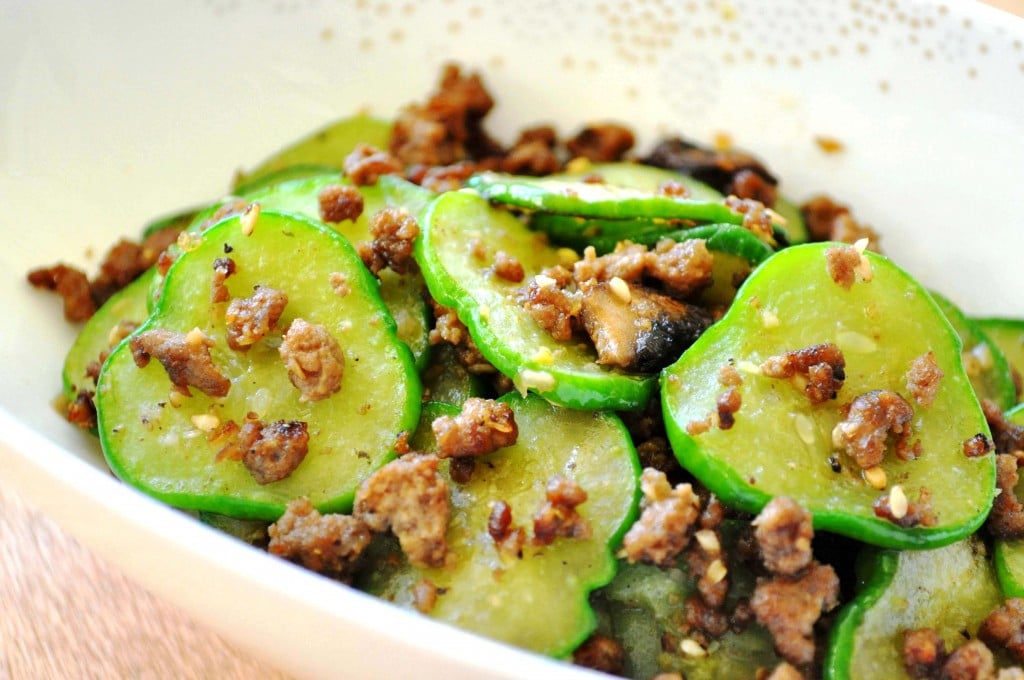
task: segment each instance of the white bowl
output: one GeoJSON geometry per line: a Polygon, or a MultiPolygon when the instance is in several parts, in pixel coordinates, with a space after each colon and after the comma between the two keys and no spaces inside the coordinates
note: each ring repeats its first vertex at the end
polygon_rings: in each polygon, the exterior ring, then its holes
{"type": "Polygon", "coordinates": [[[121,485],[109,475],[92,440],[63,421],[53,408],[62,358],[76,331],[62,320],[56,297],[30,289],[23,274],[33,266],[64,260],[92,268],[108,244],[121,235],[135,236],[148,218],[212,199],[226,190],[232,173],[334,118],[365,108],[384,117],[433,90],[441,64],[451,59],[482,73],[498,104],[488,128],[506,142],[525,124],[553,121],[564,135],[598,118],[626,121],[639,131],[642,148],[669,131],[706,141],[721,132],[764,158],[783,180],[783,192],[800,200],[824,190],[855,206],[855,214],[880,229],[886,253],[972,314],[1022,316],[1024,214],[1019,205],[1024,162],[1024,21],[978,4],[895,1],[835,3],[724,1],[547,2],[371,1],[335,3],[295,0],[261,4],[216,0],[203,3],[77,3],[42,1],[4,6],[0,30],[0,218],[3,228],[0,357],[0,475],[99,553],[231,639],[300,677],[573,677],[587,673],[478,638],[389,606],[238,544],[121,485]],[[819,134],[842,140],[844,151],[827,155],[813,141],[819,134]]]}

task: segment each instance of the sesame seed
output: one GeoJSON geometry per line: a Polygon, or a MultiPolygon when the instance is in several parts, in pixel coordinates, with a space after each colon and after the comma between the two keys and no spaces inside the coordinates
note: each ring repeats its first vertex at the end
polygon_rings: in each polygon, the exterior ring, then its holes
{"type": "Polygon", "coordinates": [[[877,344],[874,340],[863,334],[855,331],[842,331],[837,334],[837,343],[841,346],[844,351],[866,354],[875,352],[878,348],[877,344]]]}
{"type": "Polygon", "coordinates": [[[629,286],[624,280],[617,276],[611,279],[609,283],[610,288],[613,294],[617,298],[622,302],[627,303],[631,302],[631,294],[629,286]]]}
{"type": "Polygon", "coordinates": [[[516,387],[524,397],[527,391],[532,388],[538,391],[549,391],[555,388],[557,382],[554,376],[547,372],[528,369],[524,369],[517,373],[513,381],[516,387]]]}
{"type": "Polygon", "coordinates": [[[838,423],[833,429],[831,435],[833,449],[843,449],[845,444],[844,437],[843,423],[838,423]]]}
{"type": "Polygon", "coordinates": [[[863,471],[864,478],[871,486],[879,490],[881,490],[885,488],[887,484],[887,476],[884,469],[879,466],[874,466],[863,471]]]}
{"type": "Polygon", "coordinates": [[[261,204],[254,202],[247,206],[240,219],[242,234],[246,236],[250,236],[254,230],[261,211],[261,204]]]}
{"type": "Polygon", "coordinates": [[[762,370],[760,366],[748,360],[742,360],[736,363],[736,367],[738,370],[751,375],[762,375],[762,370]]]}
{"type": "Polygon", "coordinates": [[[794,424],[799,437],[806,444],[813,445],[815,441],[815,430],[814,423],[810,417],[803,413],[795,415],[794,424]]]}
{"type": "Polygon", "coordinates": [[[680,649],[684,655],[694,657],[703,657],[707,655],[707,651],[699,643],[694,640],[687,638],[680,643],[680,649]]]}
{"type": "Polygon", "coordinates": [[[544,289],[553,287],[556,285],[556,281],[554,278],[541,274],[539,274],[534,277],[534,280],[537,286],[544,289]]]}
{"type": "Polygon", "coordinates": [[[891,490],[889,496],[889,506],[893,517],[898,520],[902,519],[906,516],[908,509],[908,500],[901,486],[896,484],[891,490]]]}

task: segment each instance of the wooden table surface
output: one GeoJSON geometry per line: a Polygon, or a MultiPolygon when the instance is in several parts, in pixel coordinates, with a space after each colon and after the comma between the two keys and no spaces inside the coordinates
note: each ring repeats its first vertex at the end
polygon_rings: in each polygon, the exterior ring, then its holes
{"type": "MultiPolygon", "coordinates": [[[[86,678],[267,679],[286,680],[288,676],[235,648],[172,605],[153,596],[115,567],[90,552],[45,516],[32,509],[14,490],[0,486],[0,680],[86,678]]],[[[1024,0],[989,0],[989,4],[1024,16],[1024,0]]]]}

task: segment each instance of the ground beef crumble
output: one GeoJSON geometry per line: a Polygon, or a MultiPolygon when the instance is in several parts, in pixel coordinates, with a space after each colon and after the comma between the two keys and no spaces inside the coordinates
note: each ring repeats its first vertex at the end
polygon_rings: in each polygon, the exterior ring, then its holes
{"type": "Polygon", "coordinates": [[[357,248],[361,258],[369,270],[376,276],[383,268],[389,268],[397,274],[404,274],[411,271],[416,271],[416,264],[412,257],[415,240],[420,234],[419,226],[414,217],[405,209],[388,207],[379,211],[371,217],[369,229],[373,241],[357,243],[357,248]]]}
{"type": "Polygon", "coordinates": [[[920,487],[916,502],[906,499],[902,501],[905,506],[897,511],[894,507],[892,492],[882,494],[872,504],[873,511],[876,516],[894,523],[904,528],[919,526],[934,526],[937,522],[932,503],[930,491],[924,487],[920,487]]]}
{"type": "Polygon", "coordinates": [[[409,454],[387,464],[371,475],[358,489],[355,498],[353,514],[376,532],[392,531],[398,538],[401,548],[413,565],[423,567],[436,567],[444,564],[447,553],[446,533],[451,510],[449,486],[438,471],[440,459],[433,455],[409,454]]]}
{"type": "Polygon", "coordinates": [[[213,263],[213,275],[211,283],[211,303],[227,302],[230,298],[230,293],[227,287],[226,282],[228,278],[236,273],[237,269],[236,265],[233,259],[226,257],[215,259],[213,263]]]}
{"type": "Polygon", "coordinates": [[[285,292],[265,286],[256,286],[252,295],[246,298],[236,298],[231,301],[225,312],[225,321],[227,333],[227,342],[230,348],[237,351],[245,351],[261,340],[275,328],[288,303],[288,296],[285,292]]]}
{"type": "Polygon", "coordinates": [[[518,429],[512,409],[506,404],[493,400],[473,397],[466,400],[462,406],[460,414],[454,417],[440,416],[434,419],[431,426],[436,439],[439,457],[444,458],[478,457],[514,444],[518,437],[518,429]]]}
{"type": "Polygon", "coordinates": [[[519,283],[523,281],[525,277],[525,272],[522,264],[516,258],[501,250],[495,252],[495,259],[493,267],[494,275],[503,280],[514,283],[519,283]]]}
{"type": "Polygon", "coordinates": [[[1024,599],[1018,598],[1009,598],[1005,603],[994,610],[982,621],[977,634],[978,638],[994,648],[1004,648],[1018,663],[1024,663],[1024,599]]]}
{"type": "Polygon", "coordinates": [[[586,539],[592,536],[591,524],[575,509],[587,500],[587,493],[575,480],[555,474],[549,481],[546,488],[545,501],[533,516],[534,544],[539,546],[550,545],[558,537],[586,539]]]}
{"type": "Polygon", "coordinates": [[[908,371],[905,377],[908,392],[912,395],[917,404],[925,408],[931,407],[938,393],[941,380],[944,375],[943,371],[939,368],[933,352],[929,351],[911,361],[908,371]]]}
{"type": "Polygon", "coordinates": [[[263,485],[283,480],[290,476],[306,457],[310,437],[307,424],[301,421],[286,421],[280,420],[267,424],[257,421],[247,421],[240,429],[237,446],[242,450],[242,462],[257,483],[263,485]]]}
{"type": "Polygon", "coordinates": [[[279,353],[287,368],[290,380],[300,393],[300,402],[317,401],[327,398],[340,390],[345,364],[344,355],[338,343],[323,325],[309,323],[302,319],[297,318],[290,325],[279,348],[279,353]]]}
{"type": "Polygon", "coordinates": [[[345,174],[356,187],[376,184],[381,175],[402,173],[403,164],[388,153],[368,144],[360,143],[354,149],[345,159],[343,165],[345,174]]]}
{"type": "Polygon", "coordinates": [[[456,358],[459,362],[470,374],[488,374],[495,373],[494,367],[483,357],[471,336],[466,326],[460,320],[455,309],[442,306],[435,301],[430,300],[435,319],[435,325],[429,335],[429,344],[434,345],[445,342],[451,345],[455,351],[456,358]]]}
{"type": "Polygon", "coordinates": [[[582,303],[578,292],[564,290],[554,278],[542,274],[542,277],[533,277],[525,288],[520,290],[517,296],[518,302],[541,327],[557,341],[569,341],[579,327],[579,319],[582,303]]]}
{"type": "Polygon", "coordinates": [[[364,208],[364,199],[362,193],[354,186],[338,184],[331,184],[324,187],[318,194],[318,201],[319,211],[322,221],[330,223],[339,223],[347,220],[355,221],[362,215],[364,208]]]}
{"type": "Polygon", "coordinates": [[[511,507],[504,501],[499,500],[492,502],[487,526],[488,532],[501,553],[517,557],[521,557],[527,534],[523,528],[514,525],[511,507]]]}
{"type": "Polygon", "coordinates": [[[981,640],[970,640],[953,651],[944,663],[939,675],[943,680],[991,680],[995,678],[995,662],[992,653],[981,640]]]}
{"type": "Polygon", "coordinates": [[[880,236],[871,228],[855,220],[847,206],[838,203],[827,196],[817,196],[802,205],[800,209],[812,241],[834,241],[852,244],[863,238],[868,238],[867,248],[878,253],[880,236]]]}
{"type": "Polygon", "coordinates": [[[84,272],[75,268],[62,264],[50,267],[35,269],[27,275],[28,282],[35,287],[56,292],[63,299],[64,318],[70,322],[78,322],[87,320],[95,313],[97,306],[92,297],[88,278],[84,272]]]}
{"type": "Polygon", "coordinates": [[[1024,451],[1024,426],[1017,425],[1006,419],[1000,407],[990,399],[981,399],[982,409],[993,436],[997,452],[1002,453],[1010,453],[1016,451],[1024,451]]]}
{"type": "Polygon", "coordinates": [[[316,572],[334,577],[346,582],[350,581],[360,556],[370,543],[372,536],[368,527],[358,519],[348,515],[336,514],[321,515],[307,498],[302,497],[289,502],[282,517],[268,528],[270,543],[268,548],[270,553],[288,559],[316,572]]]}
{"type": "Polygon", "coordinates": [[[737,387],[730,387],[718,396],[716,401],[719,430],[730,430],[735,423],[735,414],[739,411],[742,401],[741,395],[737,387]]]}
{"type": "Polygon", "coordinates": [[[857,397],[845,410],[844,418],[836,427],[833,433],[834,443],[844,450],[862,469],[869,469],[879,465],[884,458],[890,436],[895,436],[894,453],[902,460],[912,460],[919,455],[919,445],[912,445],[910,441],[913,434],[912,420],[914,415],[912,407],[898,393],[887,390],[873,390],[857,397]]]}
{"type": "Polygon", "coordinates": [[[135,335],[129,340],[131,352],[136,365],[143,369],[154,356],[164,367],[172,383],[179,392],[191,397],[190,387],[194,387],[213,397],[225,397],[231,386],[230,380],[223,376],[214,364],[210,352],[213,342],[197,329],[186,334],[157,328],[135,335]]]}
{"type": "Polygon", "coordinates": [[[547,125],[523,130],[518,138],[501,161],[501,170],[508,173],[541,176],[558,172],[562,167],[556,150],[557,138],[555,130],[547,125]]]}
{"type": "Polygon", "coordinates": [[[791,577],[780,576],[759,582],[751,599],[751,605],[759,623],[768,629],[773,639],[776,651],[787,661],[798,667],[808,667],[813,663],[815,653],[814,626],[822,614],[837,607],[839,583],[833,567],[812,562],[799,576],[791,577]]]}
{"type": "Polygon", "coordinates": [[[623,554],[630,563],[644,562],[660,566],[669,566],[688,545],[691,537],[691,530],[700,517],[700,501],[690,484],[679,484],[672,488],[663,472],[648,468],[641,474],[641,487],[643,491],[642,514],[623,538],[623,554]]]}
{"type": "Polygon", "coordinates": [[[766,567],[773,573],[785,575],[794,575],[807,566],[812,560],[811,542],[814,534],[811,514],[794,501],[786,497],[776,497],[769,502],[753,522],[756,528],[755,535],[766,567]]]}
{"type": "Polygon", "coordinates": [[[572,662],[576,665],[614,675],[621,675],[625,669],[625,651],[621,644],[612,638],[598,634],[594,634],[589,638],[574,651],[572,657],[572,662]]]}
{"type": "Polygon", "coordinates": [[[833,281],[844,289],[849,289],[856,281],[856,272],[861,263],[861,253],[851,246],[834,246],[827,249],[825,254],[826,264],[826,270],[833,281]]]}
{"type": "Polygon", "coordinates": [[[812,404],[821,404],[836,397],[845,380],[845,359],[839,347],[831,343],[821,343],[804,348],[769,357],[760,366],[763,375],[770,378],[789,379],[799,375],[807,380],[804,392],[812,404]]]}
{"type": "Polygon", "coordinates": [[[624,156],[634,145],[635,139],[631,130],[624,126],[612,123],[589,125],[565,143],[572,157],[582,157],[594,162],[612,162],[622,160],[624,156]]]}
{"type": "Polygon", "coordinates": [[[916,679],[937,678],[946,659],[945,643],[935,630],[930,628],[913,630],[905,630],[903,634],[902,655],[904,668],[910,677],[916,679]]]}

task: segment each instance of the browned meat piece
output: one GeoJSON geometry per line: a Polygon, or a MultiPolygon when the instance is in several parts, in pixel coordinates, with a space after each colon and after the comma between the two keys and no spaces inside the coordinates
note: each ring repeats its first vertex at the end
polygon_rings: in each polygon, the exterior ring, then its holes
{"type": "Polygon", "coordinates": [[[175,388],[184,395],[191,396],[190,385],[213,397],[225,397],[232,383],[221,374],[213,362],[209,351],[213,343],[197,329],[186,334],[178,333],[164,329],[153,329],[134,336],[129,341],[134,361],[141,368],[147,365],[153,356],[162,364],[175,388]]]}
{"type": "Polygon", "coordinates": [[[234,260],[227,257],[215,259],[213,265],[214,272],[211,283],[211,302],[215,303],[220,302],[227,302],[230,298],[230,293],[226,285],[226,280],[231,276],[235,274],[237,270],[234,260]]]}
{"type": "Polygon", "coordinates": [[[354,186],[338,184],[331,184],[324,187],[318,195],[319,212],[322,220],[329,223],[337,223],[348,220],[355,222],[362,214],[364,209],[364,199],[362,193],[354,186]]]}
{"type": "Polygon", "coordinates": [[[913,360],[905,377],[908,390],[918,405],[926,408],[931,407],[937,395],[940,383],[944,375],[943,371],[939,368],[933,352],[929,351],[913,360]]]}
{"type": "Polygon", "coordinates": [[[703,626],[701,627],[714,637],[719,637],[728,627],[728,618],[723,610],[730,586],[725,557],[721,547],[721,537],[717,530],[711,529],[702,529],[695,534],[696,541],[691,543],[689,549],[684,553],[690,577],[697,581],[697,588],[701,600],[707,607],[718,611],[717,615],[721,620],[721,631],[703,626]]]}
{"type": "MultiPolygon", "coordinates": [[[[752,181],[738,176],[745,171],[755,173],[765,185],[774,189],[777,185],[777,181],[760,161],[752,155],[733,149],[718,150],[702,148],[680,138],[668,138],[659,143],[652,152],[643,162],[652,165],[681,171],[727,195],[734,194],[742,198],[756,198],[738,192],[733,189],[752,187],[752,181]]],[[[762,202],[770,206],[772,203],[762,202]]]]}
{"type": "Polygon", "coordinates": [[[1001,453],[996,455],[997,485],[999,492],[995,498],[986,524],[990,532],[998,538],[1015,538],[1024,536],[1024,505],[1016,495],[1014,490],[1019,480],[1018,466],[1019,462],[1015,455],[1001,453]]]}
{"type": "Polygon", "coordinates": [[[467,328],[458,317],[454,309],[445,307],[430,299],[435,318],[435,327],[430,331],[429,341],[432,346],[445,341],[453,346],[458,361],[470,374],[488,374],[496,372],[494,367],[483,357],[471,336],[467,328]]]}
{"type": "Polygon", "coordinates": [[[774,242],[774,233],[772,223],[772,214],[764,205],[757,201],[750,199],[742,199],[735,196],[727,196],[723,203],[736,212],[744,215],[742,226],[766,242],[774,242]]]}
{"type": "Polygon", "coordinates": [[[635,140],[632,131],[624,126],[612,123],[589,125],[565,143],[572,157],[583,157],[595,162],[610,162],[622,160],[625,154],[633,147],[635,140]]]}
{"type": "Polygon", "coordinates": [[[926,628],[915,630],[906,630],[903,634],[902,656],[904,669],[911,678],[924,680],[937,677],[946,658],[944,641],[934,629],[926,628]]]}
{"type": "Polygon", "coordinates": [[[827,272],[833,281],[845,289],[849,289],[856,281],[856,272],[861,263],[861,253],[851,246],[834,246],[827,249],[825,255],[827,272]]]}
{"type": "Polygon", "coordinates": [[[614,675],[622,675],[625,668],[625,652],[621,644],[611,638],[598,634],[594,634],[580,645],[573,653],[572,660],[575,665],[614,675]]]}
{"type": "Polygon", "coordinates": [[[501,162],[502,171],[515,174],[535,175],[540,176],[555,173],[562,167],[555,150],[557,139],[555,129],[546,126],[523,130],[518,138],[501,162]]]}
{"type": "Polygon", "coordinates": [[[857,397],[849,406],[844,418],[833,431],[833,439],[837,447],[842,447],[851,458],[863,469],[875,467],[883,461],[890,435],[895,436],[894,452],[901,460],[909,460],[916,457],[918,446],[912,446],[909,441],[913,434],[913,409],[899,393],[886,390],[873,390],[857,397]]]}
{"type": "Polygon", "coordinates": [[[98,274],[90,284],[93,299],[99,307],[116,292],[125,287],[152,265],[155,260],[147,258],[142,245],[122,238],[107,253],[100,267],[98,274]]]}
{"type": "Polygon", "coordinates": [[[716,405],[718,418],[719,428],[723,430],[729,430],[735,423],[735,413],[738,412],[741,405],[741,395],[739,391],[736,387],[731,387],[718,396],[716,405]]]}
{"type": "Polygon", "coordinates": [[[797,668],[786,662],[781,662],[775,667],[765,680],[803,680],[803,676],[797,668]]]}
{"type": "Polygon", "coordinates": [[[918,501],[910,501],[904,494],[902,487],[896,485],[889,492],[882,495],[874,501],[872,505],[874,513],[877,517],[887,520],[905,528],[917,526],[934,526],[937,521],[931,501],[931,492],[923,487],[919,490],[918,501]]]}
{"type": "Polygon", "coordinates": [[[488,520],[488,532],[501,553],[513,556],[521,556],[523,546],[525,542],[525,532],[523,528],[514,526],[511,508],[506,502],[500,500],[492,502],[490,514],[488,520]]]}
{"type": "Polygon", "coordinates": [[[400,161],[388,153],[368,144],[360,143],[354,149],[345,159],[343,165],[345,175],[356,187],[376,184],[381,175],[401,173],[403,166],[400,161]]]}
{"type": "Polygon", "coordinates": [[[360,242],[358,246],[359,254],[370,271],[376,275],[386,267],[398,274],[404,274],[416,268],[412,255],[415,241],[419,234],[419,226],[415,219],[407,210],[400,208],[384,208],[371,216],[369,231],[373,238],[372,242],[360,242]]]}
{"type": "Polygon", "coordinates": [[[813,662],[815,650],[813,631],[814,625],[823,613],[832,610],[838,603],[838,579],[832,567],[813,562],[799,578],[779,577],[758,583],[750,603],[759,623],[766,627],[772,636],[776,652],[788,662],[799,667],[806,667],[813,662]]]}
{"type": "Polygon", "coordinates": [[[1018,598],[1009,598],[1003,605],[998,607],[985,618],[978,629],[977,637],[993,648],[1004,648],[1019,663],[1024,663],[1024,599],[1018,598]]]}
{"type": "Polygon", "coordinates": [[[426,167],[421,165],[422,172],[417,172],[419,179],[418,183],[424,188],[436,193],[441,193],[458,190],[463,187],[465,180],[477,172],[481,172],[490,169],[486,164],[467,161],[462,161],[451,165],[426,167]]]}
{"type": "Polygon", "coordinates": [[[854,243],[862,238],[868,238],[868,250],[879,251],[879,236],[873,229],[856,221],[847,206],[838,203],[827,196],[817,196],[801,206],[801,211],[812,241],[836,241],[846,243],[854,243]]]}
{"type": "Polygon", "coordinates": [[[476,74],[465,76],[456,65],[447,65],[442,75],[439,91],[431,97],[425,105],[411,105],[400,113],[392,130],[390,150],[398,159],[408,165],[421,164],[430,166],[447,165],[468,158],[481,158],[498,154],[500,149],[483,131],[482,120],[495,104],[476,74]]]}
{"type": "Polygon", "coordinates": [[[644,274],[649,260],[647,248],[642,245],[624,241],[618,244],[612,253],[598,257],[592,246],[585,249],[583,258],[574,264],[572,275],[577,284],[582,285],[592,281],[605,282],[617,277],[628,283],[639,281],[644,274]]]}
{"type": "Polygon", "coordinates": [[[514,444],[518,437],[518,429],[513,412],[507,404],[493,400],[473,397],[465,400],[459,415],[455,417],[441,416],[434,419],[432,429],[436,439],[439,457],[444,458],[477,457],[514,444]]]}
{"type": "Polygon", "coordinates": [[[665,437],[653,437],[636,445],[638,458],[642,467],[650,467],[666,473],[676,473],[679,469],[679,464],[669,443],[665,437]]]}
{"type": "Polygon", "coordinates": [[[97,427],[97,413],[93,399],[95,394],[92,391],[80,390],[77,394],[74,400],[68,403],[66,415],[68,421],[73,424],[85,429],[93,429],[97,427]]]}
{"type": "Polygon", "coordinates": [[[1015,451],[1024,451],[1024,426],[1017,425],[1007,420],[999,406],[994,402],[988,399],[981,399],[981,405],[994,439],[997,452],[1002,453],[1011,453],[1015,451]]]}
{"type": "Polygon", "coordinates": [[[587,494],[575,480],[556,475],[548,481],[546,492],[546,501],[533,516],[534,545],[550,545],[558,537],[586,539],[591,538],[592,530],[588,521],[577,512],[576,508],[587,500],[587,494]]]}
{"type": "Polygon", "coordinates": [[[685,299],[712,284],[713,256],[706,246],[704,239],[693,239],[680,242],[664,239],[657,243],[654,250],[648,253],[645,262],[645,274],[663,285],[667,294],[679,299],[685,299]]]}
{"type": "Polygon", "coordinates": [[[518,283],[522,282],[525,276],[523,265],[516,258],[501,250],[495,253],[495,261],[493,267],[494,274],[501,279],[514,283],[518,283]]]}
{"type": "Polygon", "coordinates": [[[413,565],[424,567],[436,567],[444,564],[447,551],[446,534],[451,510],[448,484],[438,472],[439,458],[433,455],[416,455],[410,454],[387,464],[371,475],[360,487],[355,496],[354,515],[366,523],[373,531],[382,532],[390,529],[398,538],[401,548],[413,565]]]}
{"type": "Polygon", "coordinates": [[[673,180],[668,180],[658,185],[655,191],[656,195],[677,198],[686,198],[690,196],[690,192],[688,188],[680,182],[673,180]]]}
{"type": "Polygon", "coordinates": [[[614,281],[587,286],[582,295],[580,319],[598,354],[597,363],[643,373],[655,373],[675,361],[710,325],[712,321],[709,314],[701,308],[683,303],[647,288],[614,281]]]}
{"type": "Polygon", "coordinates": [[[282,517],[267,529],[271,540],[268,547],[270,553],[297,563],[313,571],[334,577],[346,582],[350,581],[360,556],[370,543],[372,536],[368,526],[352,516],[337,514],[321,515],[307,498],[299,498],[289,502],[282,517]]]}
{"type": "Polygon", "coordinates": [[[567,291],[559,286],[555,279],[545,276],[532,278],[526,288],[520,290],[517,300],[548,334],[558,341],[566,341],[572,338],[577,327],[581,306],[581,299],[578,293],[567,291]]]}
{"type": "Polygon", "coordinates": [[[233,299],[225,312],[225,318],[228,346],[237,351],[245,351],[258,342],[274,329],[288,302],[288,297],[285,292],[264,286],[257,286],[250,297],[233,299]]]}
{"type": "Polygon", "coordinates": [[[28,282],[35,287],[56,292],[63,299],[63,306],[64,316],[67,321],[74,322],[84,321],[88,319],[95,313],[97,306],[93,300],[88,279],[85,273],[75,268],[63,264],[59,264],[54,266],[32,270],[27,276],[28,282]]]}
{"type": "Polygon", "coordinates": [[[728,195],[734,195],[742,199],[751,199],[770,207],[774,206],[777,196],[777,188],[775,184],[766,180],[762,174],[750,169],[742,169],[734,174],[731,182],[724,193],[728,195]]]}
{"type": "Polygon", "coordinates": [[[700,515],[700,503],[690,484],[680,484],[672,489],[664,473],[650,468],[643,470],[640,483],[644,494],[642,514],[623,538],[623,550],[630,563],[643,562],[661,566],[670,566],[690,542],[690,532],[700,515]]]}
{"type": "MultiPolygon", "coordinates": [[[[684,601],[685,619],[685,627],[692,638],[706,643],[713,639],[719,638],[729,631],[729,618],[725,611],[719,606],[711,606],[701,597],[691,596],[684,601]]],[[[727,583],[726,580],[718,583],[727,583]]]]}
{"type": "Polygon", "coordinates": [[[793,576],[810,564],[813,558],[811,543],[814,534],[811,514],[790,498],[778,496],[772,499],[763,509],[753,522],[756,527],[755,534],[766,568],[775,574],[793,576]]]}
{"type": "Polygon", "coordinates": [[[839,347],[831,343],[823,343],[769,357],[759,366],[766,377],[781,379],[789,379],[799,375],[808,381],[803,390],[812,404],[820,404],[831,399],[835,399],[845,380],[845,359],[839,347]]]}
{"type": "Polygon", "coordinates": [[[996,676],[995,671],[995,662],[991,651],[980,640],[970,640],[951,653],[940,671],[939,678],[943,680],[994,680],[996,676]]]}
{"type": "Polygon", "coordinates": [[[284,336],[278,352],[286,364],[291,382],[300,392],[300,402],[323,400],[341,389],[345,361],[343,352],[337,342],[323,325],[308,323],[302,319],[295,319],[284,336]]]}
{"type": "Polygon", "coordinates": [[[963,445],[963,451],[966,457],[971,458],[980,457],[986,455],[995,449],[995,443],[984,433],[979,433],[967,439],[963,445]]]}
{"type": "Polygon", "coordinates": [[[424,579],[413,585],[413,603],[416,609],[422,613],[426,614],[433,610],[436,605],[437,599],[440,593],[440,589],[429,579],[424,579]]]}
{"type": "Polygon", "coordinates": [[[290,476],[305,458],[308,452],[309,435],[307,423],[300,421],[285,421],[281,420],[265,425],[259,422],[248,422],[242,426],[240,438],[251,439],[251,430],[247,432],[247,428],[258,429],[258,433],[243,453],[242,462],[257,483],[263,485],[283,480],[290,476]]]}

